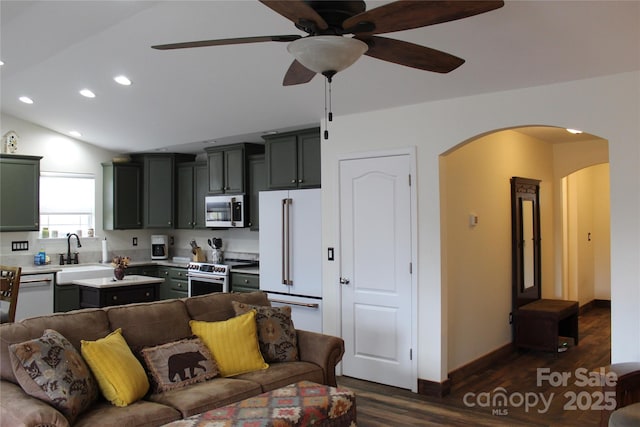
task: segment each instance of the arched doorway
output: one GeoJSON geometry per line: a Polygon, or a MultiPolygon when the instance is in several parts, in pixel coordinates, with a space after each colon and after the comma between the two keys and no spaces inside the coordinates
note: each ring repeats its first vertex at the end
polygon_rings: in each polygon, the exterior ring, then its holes
{"type": "Polygon", "coordinates": [[[449,372],[511,344],[511,341],[511,232],[509,179],[513,176],[541,179],[542,298],[569,299],[564,248],[566,223],[563,194],[563,178],[576,170],[593,165],[608,162],[608,141],[591,135],[584,135],[571,139],[572,135],[557,127],[529,126],[491,132],[465,142],[442,155],[440,160],[442,252],[443,256],[442,269],[443,284],[447,293],[447,364],[449,372]]]}

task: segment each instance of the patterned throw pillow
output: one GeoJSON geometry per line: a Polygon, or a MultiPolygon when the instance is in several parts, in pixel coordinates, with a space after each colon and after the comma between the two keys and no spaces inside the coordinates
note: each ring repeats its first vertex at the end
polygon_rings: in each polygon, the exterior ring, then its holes
{"type": "Polygon", "coordinates": [[[256,319],[260,349],[263,356],[266,362],[287,362],[299,360],[297,341],[297,334],[291,316],[291,306],[285,306],[279,307],[259,306],[251,305],[235,301],[231,301],[236,315],[240,315],[252,310],[256,310],[256,319]]]}
{"type": "Polygon", "coordinates": [[[147,347],[141,350],[141,354],[146,365],[154,388],[154,394],[183,387],[187,385],[206,381],[217,376],[219,372],[216,364],[209,350],[199,338],[188,338],[185,339],[152,347],[147,347]]]}
{"type": "Polygon", "coordinates": [[[50,404],[60,411],[72,424],[76,417],[94,402],[98,395],[98,386],[90,370],[79,353],[66,338],[56,331],[47,328],[40,338],[16,344],[9,345],[9,350],[13,371],[20,385],[27,394],[50,404]]]}

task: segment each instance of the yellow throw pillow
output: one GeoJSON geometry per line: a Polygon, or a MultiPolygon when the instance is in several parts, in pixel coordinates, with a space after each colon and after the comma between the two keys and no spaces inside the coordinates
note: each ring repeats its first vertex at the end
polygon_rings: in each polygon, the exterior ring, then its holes
{"type": "Polygon", "coordinates": [[[200,338],[210,350],[217,363],[221,375],[227,377],[270,367],[264,360],[260,351],[255,318],[256,312],[252,310],[243,315],[232,318],[225,321],[213,322],[197,321],[193,320],[189,322],[192,333],[200,338]]]}
{"type": "Polygon", "coordinates": [[[81,340],[81,353],[94,375],[105,398],[115,405],[121,407],[126,406],[138,400],[144,396],[149,388],[148,378],[141,364],[132,353],[121,333],[121,327],[104,338],[93,341],[81,340]]]}

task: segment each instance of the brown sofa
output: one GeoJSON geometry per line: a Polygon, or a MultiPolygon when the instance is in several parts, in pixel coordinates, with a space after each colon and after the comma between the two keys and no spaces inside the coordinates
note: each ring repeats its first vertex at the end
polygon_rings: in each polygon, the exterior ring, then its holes
{"type": "MultiPolygon", "coordinates": [[[[271,305],[262,291],[243,294],[218,293],[182,299],[75,311],[28,319],[16,323],[0,325],[0,426],[69,426],[67,419],[52,406],[26,394],[18,383],[12,370],[8,349],[9,345],[40,337],[46,328],[56,330],[80,351],[80,340],[94,340],[104,337],[118,328],[122,328],[122,334],[131,348],[142,348],[179,340],[192,335],[188,320],[221,321],[236,316],[231,301],[236,301],[257,305],[271,305]]],[[[155,394],[147,394],[145,398],[125,407],[116,407],[102,397],[75,421],[74,426],[157,426],[228,404],[303,380],[336,386],[335,367],[344,354],[344,342],[340,338],[297,329],[298,346],[300,361],[268,364],[270,368],[225,378],[219,377],[178,389],[155,394]]]]}

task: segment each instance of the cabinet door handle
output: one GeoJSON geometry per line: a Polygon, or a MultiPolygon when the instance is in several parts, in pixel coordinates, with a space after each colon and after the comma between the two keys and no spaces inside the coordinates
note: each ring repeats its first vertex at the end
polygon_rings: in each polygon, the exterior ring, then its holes
{"type": "Polygon", "coordinates": [[[113,301],[116,301],[118,299],[117,295],[114,295],[112,298],[113,301]]]}
{"type": "Polygon", "coordinates": [[[248,278],[247,280],[246,278],[244,281],[245,284],[248,284],[249,282],[248,278]]]}
{"type": "Polygon", "coordinates": [[[146,297],[149,297],[150,295],[149,291],[148,293],[147,291],[145,294],[146,297]]]}
{"type": "Polygon", "coordinates": [[[299,180],[296,182],[301,183],[304,181],[302,179],[297,179],[299,180]]]}
{"type": "Polygon", "coordinates": [[[292,179],[291,182],[292,183],[296,183],[297,182],[296,179],[292,179]]]}

